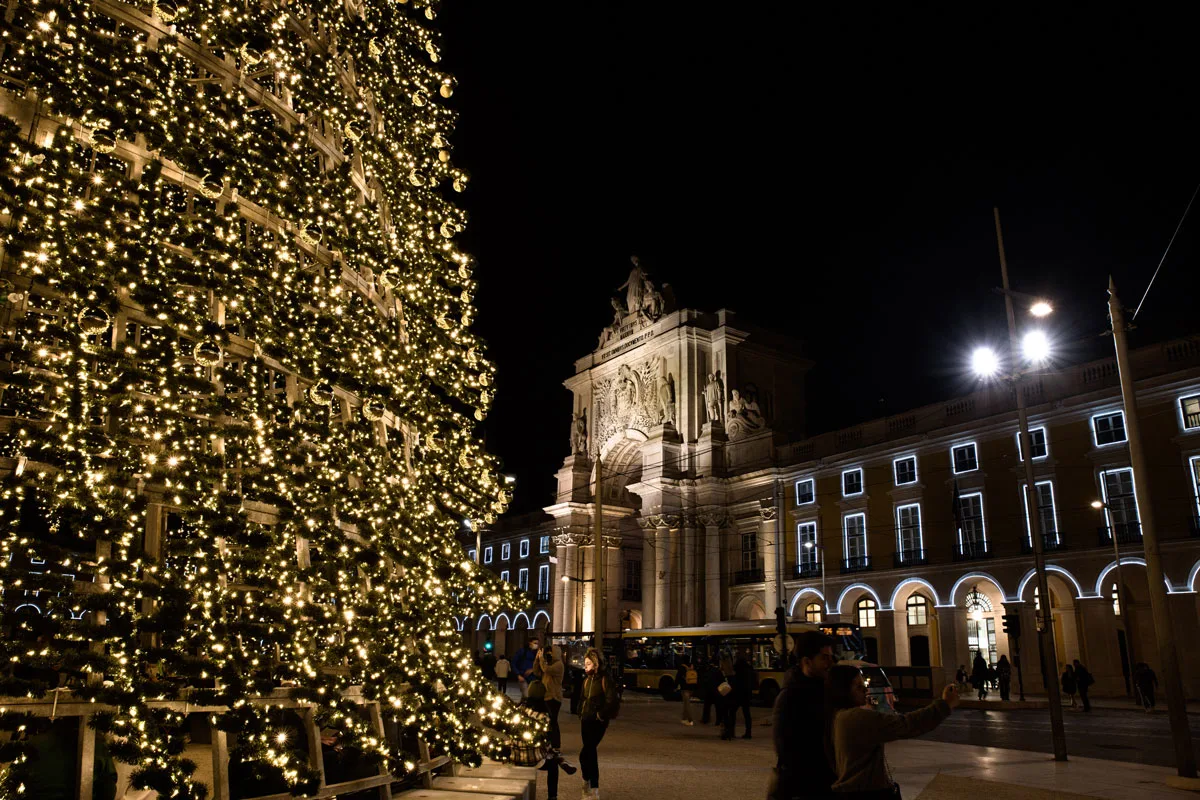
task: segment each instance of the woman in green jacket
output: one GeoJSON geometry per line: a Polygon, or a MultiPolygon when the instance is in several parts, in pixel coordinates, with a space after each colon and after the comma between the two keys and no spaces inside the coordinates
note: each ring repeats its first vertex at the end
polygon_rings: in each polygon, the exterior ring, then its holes
{"type": "Polygon", "coordinates": [[[603,668],[603,656],[596,648],[590,648],[584,658],[585,676],[579,688],[581,695],[579,709],[581,721],[581,733],[583,744],[579,757],[584,785],[584,798],[599,798],[599,777],[597,748],[606,731],[610,714],[616,703],[617,693],[615,681],[608,676],[603,668]]]}
{"type": "Polygon", "coordinates": [[[952,684],[943,689],[942,698],[923,708],[907,714],[880,713],[869,706],[866,683],[860,669],[851,665],[838,665],[829,670],[827,700],[834,767],[837,777],[832,787],[835,796],[871,800],[900,797],[898,786],[891,777],[885,757],[884,746],[886,742],[919,736],[931,731],[939,725],[959,702],[957,690],[952,684]]]}

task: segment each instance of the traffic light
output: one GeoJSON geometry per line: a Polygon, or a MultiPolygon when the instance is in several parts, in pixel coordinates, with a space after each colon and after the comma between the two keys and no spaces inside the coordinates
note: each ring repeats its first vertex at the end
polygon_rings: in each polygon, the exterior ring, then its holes
{"type": "Polygon", "coordinates": [[[1005,614],[1002,618],[1002,624],[1003,632],[1015,637],[1019,637],[1021,626],[1019,614],[1005,614]]]}

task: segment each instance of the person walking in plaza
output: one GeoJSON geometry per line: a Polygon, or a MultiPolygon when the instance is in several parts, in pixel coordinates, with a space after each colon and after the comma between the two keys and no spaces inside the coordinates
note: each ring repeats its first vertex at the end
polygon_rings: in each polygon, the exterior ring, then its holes
{"type": "Polygon", "coordinates": [[[899,787],[892,778],[885,757],[884,743],[923,735],[931,731],[947,718],[959,702],[957,690],[953,685],[945,686],[940,699],[921,709],[905,714],[882,714],[868,706],[867,688],[861,669],[851,665],[836,665],[830,670],[827,687],[827,703],[830,710],[828,721],[836,777],[831,789],[834,797],[885,798],[899,798],[899,787]]]}
{"type": "Polygon", "coordinates": [[[972,665],[971,682],[976,691],[980,701],[985,700],[987,696],[988,666],[982,655],[981,651],[977,651],[972,665]]]}
{"type": "Polygon", "coordinates": [[[720,667],[716,662],[710,662],[704,670],[701,688],[704,702],[701,723],[705,725],[710,724],[710,711],[712,711],[716,726],[722,727],[724,722],[721,712],[721,697],[717,690],[724,680],[720,667]]]}
{"type": "Polygon", "coordinates": [[[1135,666],[1133,679],[1135,687],[1145,711],[1149,713],[1153,711],[1156,703],[1156,692],[1158,681],[1155,672],[1144,662],[1140,662],[1135,666]]]}
{"type": "Polygon", "coordinates": [[[961,694],[966,691],[968,684],[968,674],[965,665],[960,665],[955,676],[955,682],[961,694]]]}
{"type": "Polygon", "coordinates": [[[681,717],[681,723],[686,726],[694,726],[694,722],[691,707],[691,699],[698,689],[699,675],[689,659],[683,659],[676,674],[676,683],[680,687],[682,704],[681,717]]]}
{"type": "Polygon", "coordinates": [[[1001,655],[998,663],[996,669],[999,685],[999,691],[1003,702],[1010,701],[1012,671],[1012,667],[1008,659],[1007,655],[1001,655]]]}
{"type": "Polygon", "coordinates": [[[584,784],[584,799],[595,800],[599,798],[599,783],[598,746],[606,731],[610,719],[618,703],[616,682],[606,674],[601,653],[596,648],[589,648],[584,659],[585,676],[581,688],[580,710],[582,746],[579,758],[584,784]]]}
{"type": "Polygon", "coordinates": [[[559,648],[551,646],[546,648],[535,661],[534,674],[543,687],[541,692],[529,691],[527,702],[532,709],[546,714],[550,724],[549,738],[552,751],[541,769],[547,772],[548,800],[556,800],[560,768],[568,774],[575,774],[576,768],[561,757],[561,733],[558,720],[558,715],[563,702],[562,682],[565,668],[559,648]],[[534,694],[541,694],[540,699],[534,694]]]}
{"type": "Polygon", "coordinates": [[[772,718],[772,730],[777,761],[775,775],[774,800],[797,800],[828,797],[835,775],[826,754],[825,715],[825,681],[834,663],[833,638],[818,630],[807,632],[799,636],[796,643],[797,665],[789,672],[787,682],[774,703],[772,718]]]}
{"type": "Polygon", "coordinates": [[[539,645],[539,639],[535,636],[529,639],[526,645],[522,647],[516,652],[512,661],[512,670],[516,674],[522,698],[526,697],[529,683],[534,679],[533,671],[539,645]]]}
{"type": "Polygon", "coordinates": [[[1073,660],[1077,689],[1082,706],[1083,712],[1090,712],[1091,708],[1088,695],[1089,687],[1094,683],[1094,679],[1089,671],[1080,663],[1079,659],[1073,660]]]}
{"type": "Polygon", "coordinates": [[[512,667],[505,655],[501,654],[494,667],[494,672],[497,683],[498,689],[502,694],[507,694],[508,681],[512,667]]]}
{"type": "MultiPolygon", "coordinates": [[[[736,711],[740,708],[743,714],[745,726],[745,731],[741,739],[752,739],[752,727],[751,704],[753,693],[758,684],[757,674],[750,662],[749,655],[745,650],[738,655],[734,665],[735,678],[734,685],[734,696],[736,697],[734,714],[736,718],[736,711]]],[[[731,737],[733,732],[731,727],[731,737]]]]}
{"type": "Polygon", "coordinates": [[[1076,694],[1077,688],[1077,679],[1072,665],[1067,663],[1061,678],[1061,683],[1062,693],[1071,699],[1071,708],[1076,708],[1077,704],[1076,694]]]}
{"type": "Polygon", "coordinates": [[[735,686],[736,679],[733,661],[727,654],[721,654],[719,669],[722,677],[716,689],[718,696],[717,709],[719,718],[722,724],[721,740],[733,740],[737,708],[737,702],[735,686]]]}

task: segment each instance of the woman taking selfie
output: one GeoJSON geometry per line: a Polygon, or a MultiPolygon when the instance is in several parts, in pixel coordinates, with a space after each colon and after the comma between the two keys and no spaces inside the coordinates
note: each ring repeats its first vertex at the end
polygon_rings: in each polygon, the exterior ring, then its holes
{"type": "Polygon", "coordinates": [[[884,714],[869,707],[866,682],[859,668],[849,665],[836,665],[830,671],[828,677],[827,699],[834,765],[837,778],[832,787],[835,796],[871,800],[900,797],[899,787],[892,778],[884,755],[884,743],[919,736],[935,729],[959,702],[957,690],[952,684],[943,689],[942,698],[923,708],[907,714],[884,714]]]}

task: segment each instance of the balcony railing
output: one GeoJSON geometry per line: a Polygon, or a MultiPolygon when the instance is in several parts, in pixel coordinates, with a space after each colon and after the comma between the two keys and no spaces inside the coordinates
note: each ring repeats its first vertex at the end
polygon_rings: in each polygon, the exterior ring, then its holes
{"type": "Polygon", "coordinates": [[[550,595],[548,590],[546,591],[537,593],[535,600],[538,603],[547,603],[550,599],[550,595]]]}
{"type": "Polygon", "coordinates": [[[821,573],[821,565],[818,563],[805,563],[794,565],[792,578],[801,579],[819,577],[821,573]]]}
{"type": "Polygon", "coordinates": [[[622,587],[621,600],[628,601],[640,602],[642,598],[642,591],[640,587],[622,587]]]}
{"type": "Polygon", "coordinates": [[[1102,526],[1098,528],[1098,541],[1100,546],[1111,546],[1114,532],[1118,545],[1134,545],[1142,543],[1142,535],[1139,523],[1118,523],[1111,526],[1102,526]]]}
{"type": "Polygon", "coordinates": [[[925,549],[910,549],[894,553],[893,558],[894,567],[899,568],[916,565],[922,565],[927,564],[927,558],[925,549]]]}
{"type": "Polygon", "coordinates": [[[959,545],[955,545],[953,551],[953,560],[959,562],[986,559],[990,558],[993,554],[989,543],[985,542],[976,542],[964,541],[959,545]]]}
{"type": "MultiPolygon", "coordinates": [[[[1042,535],[1043,537],[1043,552],[1051,552],[1065,548],[1057,531],[1044,531],[1042,535]]],[[[1033,550],[1031,537],[1027,537],[1021,540],[1021,549],[1023,554],[1031,554],[1033,550]]]]}
{"type": "Polygon", "coordinates": [[[843,559],[841,563],[841,573],[853,573],[867,571],[871,569],[870,560],[870,556],[860,556],[858,557],[848,557],[843,559]]]}
{"type": "Polygon", "coordinates": [[[751,569],[740,570],[735,572],[733,578],[733,584],[736,585],[764,582],[764,569],[760,567],[751,569]]]}

